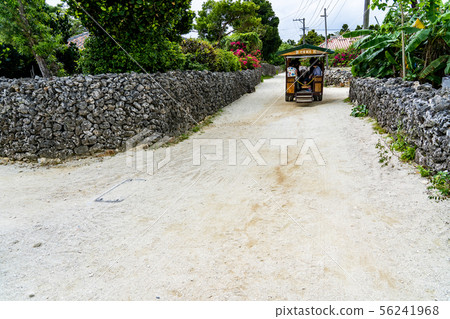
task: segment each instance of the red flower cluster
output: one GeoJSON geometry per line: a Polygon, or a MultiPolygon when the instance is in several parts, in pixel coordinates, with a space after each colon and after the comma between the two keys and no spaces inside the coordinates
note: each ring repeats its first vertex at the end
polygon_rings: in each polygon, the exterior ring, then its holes
{"type": "Polygon", "coordinates": [[[332,62],[332,66],[335,67],[343,67],[350,66],[351,62],[358,57],[358,53],[353,49],[349,49],[349,50],[339,53],[338,53],[334,56],[334,60],[332,62]]]}
{"type": "Polygon", "coordinates": [[[261,62],[261,51],[259,50],[252,51],[251,53],[247,53],[246,51],[247,47],[245,43],[238,41],[236,42],[231,42],[230,45],[230,51],[239,58],[240,64],[241,62],[241,67],[243,70],[248,69],[255,69],[261,67],[260,60],[261,62]]]}

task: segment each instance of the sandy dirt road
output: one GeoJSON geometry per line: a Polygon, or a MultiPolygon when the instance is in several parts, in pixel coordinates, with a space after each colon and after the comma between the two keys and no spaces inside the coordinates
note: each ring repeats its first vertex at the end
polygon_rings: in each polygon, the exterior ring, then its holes
{"type": "MultiPolygon", "coordinates": [[[[349,117],[351,106],[343,102],[349,91],[345,88],[326,88],[324,100],[309,107],[286,102],[282,93],[284,76],[280,75],[259,85],[254,93],[246,95],[228,107],[210,126],[171,148],[171,161],[153,175],[128,167],[124,153],[109,158],[74,161],[50,168],[19,165],[0,165],[0,299],[5,300],[417,300],[448,300],[450,292],[449,251],[449,202],[436,202],[428,199],[425,182],[410,165],[400,164],[394,156],[389,166],[381,167],[375,146],[379,138],[368,121],[349,117]],[[202,146],[201,165],[193,165],[193,142],[200,139],[216,139],[223,144],[223,160],[209,160],[203,155],[215,153],[211,146],[202,146]],[[122,198],[120,203],[94,202],[95,198],[126,179],[136,179],[123,184],[104,196],[105,200],[122,198]],[[289,146],[286,164],[277,143],[282,140],[297,144],[289,146]],[[255,156],[245,146],[261,146],[255,156]],[[259,165],[254,158],[264,161],[266,165],[259,165]],[[313,153],[315,145],[320,153],[313,153]]],[[[154,158],[164,154],[160,148],[154,158]]]]}

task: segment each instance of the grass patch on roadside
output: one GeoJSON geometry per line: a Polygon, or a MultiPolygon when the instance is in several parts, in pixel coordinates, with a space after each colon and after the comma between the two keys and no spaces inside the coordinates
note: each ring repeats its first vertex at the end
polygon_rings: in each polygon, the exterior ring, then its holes
{"type": "Polygon", "coordinates": [[[358,105],[353,108],[350,115],[354,117],[364,117],[368,116],[369,110],[367,106],[365,105],[358,105]]]}
{"type": "Polygon", "coordinates": [[[448,200],[450,197],[450,173],[447,171],[440,171],[435,174],[432,174],[431,170],[427,169],[419,164],[417,168],[421,176],[427,178],[432,185],[428,186],[428,190],[434,192],[428,197],[437,201],[444,200],[448,200]]]}
{"type": "Polygon", "coordinates": [[[384,128],[380,126],[378,122],[375,119],[374,122],[372,126],[372,127],[378,134],[382,135],[387,134],[387,132],[384,128]]]}
{"type": "Polygon", "coordinates": [[[351,103],[351,101],[350,97],[348,97],[343,100],[345,103],[351,103]]]}
{"type": "Polygon", "coordinates": [[[414,145],[409,144],[406,140],[405,137],[400,128],[397,131],[396,137],[394,142],[392,143],[391,147],[392,149],[401,153],[400,158],[402,161],[407,162],[414,160],[415,156],[416,148],[418,148],[414,145]]]}
{"type": "Polygon", "coordinates": [[[419,165],[418,164],[417,168],[419,172],[422,177],[429,177],[431,174],[430,170],[425,169],[423,166],[419,165]]]}
{"type": "Polygon", "coordinates": [[[429,189],[433,189],[437,190],[440,194],[430,196],[431,199],[440,200],[448,199],[450,196],[450,173],[446,171],[441,171],[434,175],[435,176],[430,177],[430,179],[432,186],[429,187],[429,189]]]}
{"type": "Polygon", "coordinates": [[[267,75],[262,75],[261,78],[261,83],[263,83],[265,79],[269,79],[274,77],[273,76],[267,75]]]}

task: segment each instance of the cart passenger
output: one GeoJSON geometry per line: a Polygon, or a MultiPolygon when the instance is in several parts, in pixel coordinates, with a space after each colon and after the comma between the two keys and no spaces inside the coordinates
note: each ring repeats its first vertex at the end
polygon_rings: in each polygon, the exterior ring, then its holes
{"type": "Polygon", "coordinates": [[[313,76],[322,76],[322,71],[319,65],[318,66],[317,64],[313,66],[312,75],[313,76]]]}

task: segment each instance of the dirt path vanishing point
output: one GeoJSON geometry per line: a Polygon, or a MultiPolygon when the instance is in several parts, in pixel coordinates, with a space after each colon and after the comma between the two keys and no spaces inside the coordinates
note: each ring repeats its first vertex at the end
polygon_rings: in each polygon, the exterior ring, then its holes
{"type": "MultiPolygon", "coordinates": [[[[399,163],[394,156],[389,166],[381,167],[375,146],[379,138],[367,120],[349,117],[351,106],[343,102],[349,91],[345,88],[326,88],[324,100],[309,107],[285,102],[282,94],[284,75],[279,75],[258,86],[255,93],[246,95],[228,107],[209,127],[171,148],[171,161],[152,176],[127,166],[125,153],[103,159],[74,161],[50,168],[19,165],[0,165],[0,300],[327,300],[448,300],[450,287],[449,256],[449,220],[450,202],[436,202],[427,198],[425,179],[420,177],[412,166],[399,163]],[[193,165],[193,139],[223,139],[223,160],[209,160],[202,156],[200,165],[193,165]],[[299,142],[289,147],[287,165],[283,165],[280,149],[280,139],[299,142]],[[258,165],[245,145],[256,145],[259,139],[262,146],[258,153],[266,165],[258,165]],[[95,198],[130,177],[134,179],[104,195],[104,202],[94,202],[95,198]],[[118,203],[105,202],[116,198],[125,199],[118,203]],[[300,166],[297,156],[304,161],[300,166]]],[[[215,148],[202,146],[202,154],[212,154],[215,148]]],[[[154,155],[162,157],[161,149],[154,155]]]]}

